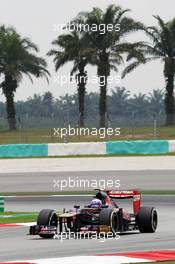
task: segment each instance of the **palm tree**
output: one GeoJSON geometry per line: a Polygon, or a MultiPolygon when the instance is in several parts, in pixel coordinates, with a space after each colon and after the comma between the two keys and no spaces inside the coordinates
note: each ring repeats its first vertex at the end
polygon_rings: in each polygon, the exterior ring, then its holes
{"type": "Polygon", "coordinates": [[[175,66],[175,19],[167,23],[162,20],[159,16],[154,16],[158,23],[158,27],[152,26],[154,27],[148,27],[145,31],[147,35],[151,38],[151,44],[147,48],[143,48],[142,52],[148,56],[142,61],[135,61],[126,67],[123,73],[123,77],[141,64],[146,63],[150,61],[160,59],[164,64],[164,74],[166,85],[165,101],[166,121],[166,125],[170,125],[174,124],[175,120],[175,115],[174,92],[174,88],[175,66]]]}
{"type": "Polygon", "coordinates": [[[128,53],[128,59],[135,57],[137,57],[137,59],[142,61],[144,58],[143,54],[138,51],[138,50],[142,45],[146,45],[143,42],[129,43],[123,39],[129,34],[137,31],[143,29],[144,26],[139,22],[133,21],[135,20],[125,15],[130,9],[123,10],[120,6],[110,5],[104,13],[100,8],[95,8],[90,12],[81,12],[74,21],[74,23],[82,25],[82,24],[87,25],[91,28],[96,24],[97,30],[85,30],[82,26],[80,29],[81,32],[89,46],[91,50],[93,58],[93,64],[97,64],[97,74],[99,78],[100,82],[100,100],[99,104],[100,122],[100,127],[105,127],[105,117],[107,110],[107,86],[108,78],[111,74],[111,70],[118,71],[118,66],[124,62],[122,57],[123,53],[128,53]],[[101,25],[106,29],[103,35],[100,29],[101,25]],[[108,25],[112,25],[113,29],[112,31],[107,29],[108,25]]]}
{"type": "Polygon", "coordinates": [[[0,86],[2,89],[2,91],[6,98],[6,105],[7,117],[10,130],[16,130],[16,124],[14,100],[14,95],[21,81],[24,74],[28,76],[31,81],[32,81],[31,75],[38,77],[44,77],[48,80],[49,73],[46,69],[46,64],[45,60],[35,55],[33,51],[37,52],[39,51],[36,45],[26,38],[22,38],[14,29],[2,27],[0,31],[0,71],[4,79],[0,86]]]}
{"type": "Polygon", "coordinates": [[[48,53],[49,56],[54,56],[55,68],[57,72],[62,66],[68,62],[73,61],[74,63],[73,67],[71,71],[71,76],[76,73],[76,78],[78,89],[79,111],[79,124],[82,128],[84,125],[84,100],[86,91],[87,75],[85,68],[90,58],[89,57],[89,49],[87,48],[87,44],[79,32],[72,32],[67,34],[58,36],[58,38],[52,42],[53,45],[57,47],[57,49],[51,49],[48,53]]]}
{"type": "Polygon", "coordinates": [[[147,99],[147,95],[145,94],[139,93],[138,95],[134,94],[133,98],[130,100],[130,104],[135,111],[134,112],[140,117],[145,117],[145,114],[149,104],[147,99]]]}
{"type": "Polygon", "coordinates": [[[46,91],[42,97],[42,102],[43,108],[42,115],[48,117],[48,118],[52,116],[53,116],[53,110],[54,102],[54,98],[51,92],[48,91],[47,93],[46,91]]]}
{"type": "Polygon", "coordinates": [[[164,95],[162,90],[158,89],[155,89],[151,92],[153,93],[149,93],[149,97],[148,97],[150,105],[150,111],[151,111],[156,114],[160,114],[162,112],[163,108],[163,95],[164,95]]]}
{"type": "Polygon", "coordinates": [[[111,92],[109,109],[111,108],[111,112],[116,115],[119,116],[123,116],[127,114],[128,110],[128,103],[130,95],[130,91],[127,91],[125,87],[115,87],[115,89],[112,89],[111,92]]]}

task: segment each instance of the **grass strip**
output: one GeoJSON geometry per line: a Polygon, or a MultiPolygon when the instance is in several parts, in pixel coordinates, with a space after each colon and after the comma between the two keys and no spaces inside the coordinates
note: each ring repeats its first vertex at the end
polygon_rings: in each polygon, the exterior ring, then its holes
{"type": "MultiPolygon", "coordinates": [[[[0,224],[7,224],[20,223],[35,222],[37,221],[38,213],[39,212],[28,212],[30,213],[26,212],[3,212],[5,213],[0,213],[0,224]]],[[[60,214],[60,211],[57,211],[57,214],[60,214]]]]}
{"type": "MultiPolygon", "coordinates": [[[[96,142],[100,142],[109,140],[109,137],[103,138],[98,137],[90,135],[80,136],[70,136],[66,138],[55,137],[53,128],[36,128],[38,129],[31,128],[21,129],[23,130],[10,131],[6,129],[0,129],[0,144],[30,143],[63,143],[66,139],[70,142],[88,142],[92,141],[96,142]]],[[[153,129],[153,124],[149,127],[121,127],[121,135],[115,136],[110,137],[110,140],[137,140],[152,139],[150,140],[157,139],[175,139],[175,133],[174,126],[168,126],[170,127],[165,126],[157,127],[157,132],[155,137],[153,129]]]]}
{"type": "Polygon", "coordinates": [[[34,159],[38,158],[43,159],[48,158],[52,159],[53,158],[92,158],[107,157],[105,158],[114,157],[146,157],[163,156],[175,156],[175,152],[171,152],[171,153],[151,154],[102,154],[94,155],[96,154],[88,155],[76,155],[58,156],[50,156],[42,157],[44,156],[27,157],[0,157],[0,159],[34,159]]]}
{"type": "Polygon", "coordinates": [[[0,213],[0,224],[4,224],[17,223],[34,222],[36,222],[38,213],[34,213],[32,212],[28,213],[22,212],[3,212],[5,213],[0,213]]]}
{"type": "MultiPolygon", "coordinates": [[[[20,197],[25,196],[33,196],[35,197],[44,196],[42,197],[47,196],[64,195],[64,196],[69,195],[69,196],[74,195],[93,195],[97,192],[93,191],[63,191],[59,192],[5,192],[0,193],[0,196],[22,196],[20,197]]],[[[173,191],[173,189],[171,190],[140,190],[143,195],[175,195],[175,188],[173,191]]],[[[135,189],[137,189],[136,187],[135,189]]]]}

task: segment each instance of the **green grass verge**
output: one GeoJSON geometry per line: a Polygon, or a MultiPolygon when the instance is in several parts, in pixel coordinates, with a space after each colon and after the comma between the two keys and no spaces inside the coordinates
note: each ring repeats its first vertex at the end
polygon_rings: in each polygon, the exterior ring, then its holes
{"type": "MultiPolygon", "coordinates": [[[[146,127],[144,128],[122,128],[121,131],[121,135],[117,136],[102,138],[94,136],[70,136],[70,137],[66,139],[70,142],[90,142],[90,141],[94,142],[112,140],[124,140],[157,139],[175,139],[175,131],[174,127],[159,127],[157,130],[157,134],[156,138],[154,137],[153,132],[153,127],[146,127]]],[[[0,129],[0,144],[5,144],[32,143],[58,143],[65,142],[65,138],[55,137],[53,134],[53,129],[30,129],[26,130],[9,132],[9,131],[4,129],[0,129]]]]}
{"type": "Polygon", "coordinates": [[[104,155],[106,154],[92,155],[75,155],[59,156],[50,156],[44,157],[40,156],[30,157],[0,157],[0,159],[34,159],[38,158],[43,159],[50,158],[48,159],[57,158],[96,158],[103,157],[107,158],[112,157],[143,157],[141,156],[145,157],[162,156],[175,156],[175,152],[171,152],[173,153],[157,154],[112,154],[104,155]]]}
{"type": "MultiPolygon", "coordinates": [[[[35,222],[37,221],[38,213],[39,212],[3,212],[5,213],[0,213],[0,224],[7,224],[20,223],[35,222]]],[[[57,215],[58,214],[61,212],[57,211],[57,215]]]]}
{"type": "Polygon", "coordinates": [[[92,195],[96,192],[94,191],[62,191],[58,192],[2,192],[1,191],[0,196],[41,196],[58,195],[66,195],[64,196],[69,195],[92,195]]]}
{"type": "MultiPolygon", "coordinates": [[[[92,195],[96,192],[94,191],[64,191],[60,192],[5,192],[0,193],[1,196],[41,196],[58,195],[92,195]]],[[[175,195],[175,190],[140,190],[143,195],[175,195]]]]}
{"type": "Polygon", "coordinates": [[[28,212],[30,213],[22,212],[3,212],[5,213],[0,213],[0,224],[17,223],[34,222],[36,222],[37,217],[38,213],[28,212]]]}

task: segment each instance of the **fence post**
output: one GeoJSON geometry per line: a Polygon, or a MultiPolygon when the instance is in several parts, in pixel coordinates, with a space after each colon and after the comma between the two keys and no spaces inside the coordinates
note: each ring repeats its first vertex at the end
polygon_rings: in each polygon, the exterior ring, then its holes
{"type": "Polygon", "coordinates": [[[158,120],[154,119],[153,124],[153,131],[154,139],[158,138],[157,137],[157,121],[158,120]]]}

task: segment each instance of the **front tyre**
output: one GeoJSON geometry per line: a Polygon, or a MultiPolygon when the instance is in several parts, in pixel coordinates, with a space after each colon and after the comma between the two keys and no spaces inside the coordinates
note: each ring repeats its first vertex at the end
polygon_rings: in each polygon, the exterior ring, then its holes
{"type": "Polygon", "coordinates": [[[156,231],[158,222],[158,217],[156,209],[153,207],[141,207],[139,210],[138,214],[136,218],[137,224],[138,224],[138,228],[141,233],[152,233],[156,231]]]}
{"type": "MultiPolygon", "coordinates": [[[[41,210],[38,216],[37,223],[38,226],[52,226],[57,227],[58,225],[58,220],[57,215],[54,210],[50,209],[45,209],[41,210]]],[[[45,238],[53,238],[54,236],[54,234],[40,234],[40,237],[45,238]]]]}

